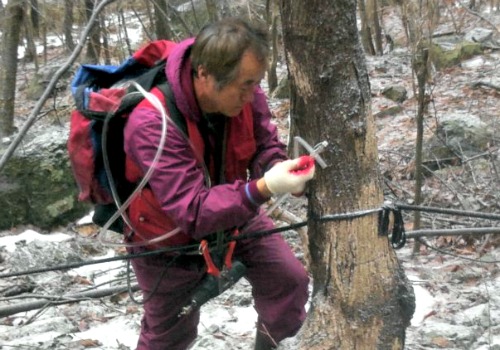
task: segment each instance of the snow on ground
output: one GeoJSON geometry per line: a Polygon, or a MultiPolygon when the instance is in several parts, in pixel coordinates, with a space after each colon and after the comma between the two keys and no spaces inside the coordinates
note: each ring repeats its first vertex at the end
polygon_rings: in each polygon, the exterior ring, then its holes
{"type": "MultiPolygon", "coordinates": [[[[0,325],[0,347],[7,349],[34,344],[46,344],[58,339],[62,343],[67,342],[69,337],[74,344],[87,344],[85,349],[133,349],[137,343],[141,311],[139,305],[137,312],[128,313],[125,305],[112,305],[106,301],[102,306],[99,302],[79,302],[73,307],[62,306],[46,308],[40,315],[38,310],[25,312],[12,316],[14,325],[19,325],[18,331],[26,335],[17,337],[13,327],[0,325]],[[68,320],[66,316],[79,312],[83,313],[75,318],[79,320],[78,330],[68,320]],[[89,316],[85,303],[90,303],[93,316],[89,316]],[[24,326],[20,326],[33,318],[33,322],[24,326]],[[4,339],[8,333],[10,339],[4,339]]],[[[232,288],[202,307],[198,338],[193,345],[193,350],[218,349],[228,350],[228,343],[233,344],[234,348],[248,349],[253,341],[257,314],[253,307],[249,283],[245,280],[241,280],[232,288]]],[[[119,274],[123,273],[123,260],[109,263],[88,265],[66,271],[69,276],[78,276],[87,278],[102,288],[108,287],[108,282],[116,279],[119,274]]],[[[60,233],[42,234],[32,230],[27,230],[17,235],[0,237],[0,249],[6,249],[10,254],[21,244],[32,242],[63,242],[73,238],[69,235],[60,233]]],[[[410,280],[414,282],[417,308],[411,324],[416,327],[421,325],[425,317],[432,309],[435,299],[428,290],[418,284],[419,280],[417,276],[409,275],[410,280]]],[[[98,260],[116,255],[110,248],[105,255],[94,257],[98,260]]]]}

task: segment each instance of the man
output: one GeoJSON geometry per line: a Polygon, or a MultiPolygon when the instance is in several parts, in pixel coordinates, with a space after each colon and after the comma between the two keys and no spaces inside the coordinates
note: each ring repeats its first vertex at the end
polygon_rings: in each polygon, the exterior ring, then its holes
{"type": "MultiPolygon", "coordinates": [[[[178,44],[168,56],[166,75],[178,110],[186,122],[185,131],[169,122],[165,146],[148,186],[131,206],[129,214],[135,230],[127,239],[137,242],[179,228],[180,232],[159,244],[130,248],[135,253],[159,246],[194,243],[221,233],[230,234],[236,228],[248,227],[253,231],[262,231],[274,228],[271,219],[261,214],[260,206],[274,194],[303,194],[306,182],[314,176],[314,166],[297,171],[304,159],[287,160],[283,145],[278,139],[276,127],[272,123],[265,95],[258,85],[266,73],[268,52],[267,33],[239,19],[226,19],[203,28],[195,39],[189,39],[178,44]]],[[[308,298],[308,275],[280,234],[237,241],[233,257],[246,266],[245,278],[250,282],[258,316],[255,350],[274,349],[280,341],[297,333],[305,317],[304,306],[308,298]]],[[[188,305],[194,292],[206,275],[207,267],[201,256],[184,256],[179,259],[164,255],[131,260],[145,299],[143,320],[137,350],[185,350],[196,339],[199,316],[199,309],[182,315],[182,308],[188,305]]],[[[146,101],[138,106],[131,114],[125,129],[125,149],[129,163],[137,167],[136,173],[143,174],[150,168],[162,135],[162,121],[159,111],[146,101]]],[[[134,180],[133,171],[129,171],[128,178],[134,180]]]]}

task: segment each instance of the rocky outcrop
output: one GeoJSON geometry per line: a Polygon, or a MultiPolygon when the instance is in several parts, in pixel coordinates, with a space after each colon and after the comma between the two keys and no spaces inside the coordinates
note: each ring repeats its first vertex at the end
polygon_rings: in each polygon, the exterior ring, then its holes
{"type": "Polygon", "coordinates": [[[0,174],[0,206],[2,210],[0,217],[0,230],[10,229],[15,226],[30,224],[43,229],[49,229],[59,225],[65,225],[85,215],[91,208],[87,205],[77,201],[77,188],[72,174],[66,149],[66,143],[69,131],[69,127],[51,126],[36,135],[27,143],[19,147],[0,174]]]}

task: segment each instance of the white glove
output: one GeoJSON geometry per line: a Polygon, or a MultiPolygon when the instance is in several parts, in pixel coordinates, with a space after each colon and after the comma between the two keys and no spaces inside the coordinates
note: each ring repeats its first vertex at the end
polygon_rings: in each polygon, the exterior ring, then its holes
{"type": "Polygon", "coordinates": [[[314,158],[309,156],[303,156],[298,158],[281,162],[277,164],[264,174],[264,179],[269,190],[274,194],[281,194],[288,193],[297,194],[303,192],[307,181],[311,180],[314,176],[315,170],[314,158]]]}

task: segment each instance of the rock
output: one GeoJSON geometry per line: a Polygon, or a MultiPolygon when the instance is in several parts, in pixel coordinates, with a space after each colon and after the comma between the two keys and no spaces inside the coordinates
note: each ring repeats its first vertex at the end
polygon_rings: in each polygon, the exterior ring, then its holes
{"type": "MultiPolygon", "coordinates": [[[[62,66],[44,66],[32,77],[27,84],[26,97],[31,100],[36,101],[42,96],[46,88],[50,82],[52,78],[61,67],[62,66]]],[[[60,79],[53,92],[52,91],[52,95],[59,91],[65,90],[69,84],[68,78],[75,73],[70,70],[65,72],[62,77],[64,79],[60,79]]]]}
{"type": "Polygon", "coordinates": [[[421,335],[421,345],[434,346],[441,348],[451,348],[470,349],[472,344],[477,338],[481,334],[477,326],[471,326],[469,327],[461,325],[453,325],[443,322],[435,322],[424,325],[426,326],[419,332],[421,335]]]}
{"type": "Polygon", "coordinates": [[[394,85],[396,86],[391,86],[386,88],[381,92],[383,96],[393,101],[400,103],[404,102],[407,98],[407,91],[405,87],[400,85],[394,85]]]}
{"type": "Polygon", "coordinates": [[[492,137],[492,132],[486,123],[482,122],[480,118],[476,116],[463,114],[456,114],[441,118],[434,134],[426,144],[424,153],[425,157],[424,162],[426,166],[434,170],[444,165],[459,165],[463,157],[470,157],[486,150],[492,137]]]}
{"type": "Polygon", "coordinates": [[[470,58],[478,54],[481,54],[483,50],[480,43],[465,41],[461,38],[453,37],[447,37],[445,38],[441,38],[430,46],[430,59],[437,70],[440,70],[451,67],[458,64],[462,61],[470,58]]]}
{"type": "Polygon", "coordinates": [[[0,177],[0,205],[3,209],[0,218],[0,230],[9,229],[17,225],[25,225],[30,224],[43,229],[48,229],[60,225],[65,225],[85,215],[90,210],[89,206],[77,201],[77,188],[72,174],[66,149],[69,127],[51,126],[36,135],[31,135],[32,139],[26,144],[19,147],[13,156],[6,164],[0,177]]]}
{"type": "Polygon", "coordinates": [[[482,43],[491,39],[492,39],[493,34],[493,30],[482,28],[474,28],[474,29],[470,31],[465,35],[464,39],[467,41],[473,42],[482,43]]]}
{"type": "Polygon", "coordinates": [[[403,107],[399,104],[385,97],[381,96],[382,97],[372,97],[372,106],[373,114],[375,118],[382,118],[388,116],[393,116],[398,114],[403,111],[403,107]]]}

